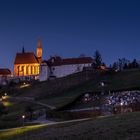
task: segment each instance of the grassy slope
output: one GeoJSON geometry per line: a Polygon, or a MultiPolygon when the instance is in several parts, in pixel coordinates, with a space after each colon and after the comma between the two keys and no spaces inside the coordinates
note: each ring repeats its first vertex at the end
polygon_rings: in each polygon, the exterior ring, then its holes
{"type": "Polygon", "coordinates": [[[57,140],[67,139],[72,140],[70,139],[81,140],[81,139],[88,140],[92,139],[97,140],[139,140],[140,136],[140,112],[133,112],[135,113],[122,114],[104,118],[98,118],[83,122],[72,123],[64,124],[59,125],[47,126],[29,127],[24,128],[16,130],[1,132],[0,133],[0,139],[5,140],[21,140],[25,139],[30,140],[44,140],[50,139],[48,140],[59,139],[57,140]]]}
{"type": "Polygon", "coordinates": [[[78,86],[76,86],[63,92],[61,92],[61,94],[46,98],[43,100],[41,100],[45,103],[47,103],[57,107],[60,107],[75,100],[78,96],[86,92],[99,92],[103,90],[101,86],[99,86],[100,81],[105,81],[108,83],[104,88],[105,91],[123,90],[128,89],[140,89],[140,70],[135,70],[133,71],[126,71],[113,74],[107,74],[103,73],[98,76],[97,79],[95,78],[92,80],[87,81],[84,83],[78,86]]]}
{"type": "Polygon", "coordinates": [[[32,106],[33,110],[34,109],[41,107],[39,106],[38,105],[26,102],[20,102],[22,101],[18,102],[13,102],[15,103],[11,102],[6,102],[12,105],[8,106],[9,109],[8,114],[3,114],[5,115],[0,116],[0,129],[3,129],[15,127],[22,126],[22,121],[21,117],[25,111],[28,106],[32,106]]]}
{"type": "Polygon", "coordinates": [[[112,74],[102,73],[95,75],[95,73],[81,73],[70,76],[60,79],[49,82],[45,82],[41,83],[29,88],[25,89],[20,95],[25,96],[33,96],[35,95],[39,97],[43,96],[43,99],[39,99],[41,102],[49,104],[53,106],[60,107],[61,107],[75,100],[77,97],[85,92],[89,92],[90,91],[95,92],[99,92],[103,90],[101,86],[99,86],[99,82],[101,81],[105,81],[108,83],[104,88],[104,90],[108,91],[109,90],[115,90],[132,89],[136,89],[140,88],[140,70],[128,70],[130,71],[125,71],[112,74]],[[88,77],[86,80],[86,76],[88,77]],[[75,84],[71,84],[72,82],[75,84]],[[70,87],[69,85],[70,83],[71,85],[70,87]]]}

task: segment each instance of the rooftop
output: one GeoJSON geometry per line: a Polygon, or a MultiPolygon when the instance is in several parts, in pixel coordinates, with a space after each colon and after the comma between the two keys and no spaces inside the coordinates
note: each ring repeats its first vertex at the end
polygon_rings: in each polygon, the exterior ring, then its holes
{"type": "Polygon", "coordinates": [[[34,53],[30,52],[27,52],[23,53],[17,53],[16,56],[14,64],[26,64],[39,63],[37,58],[36,57],[34,53]]]}

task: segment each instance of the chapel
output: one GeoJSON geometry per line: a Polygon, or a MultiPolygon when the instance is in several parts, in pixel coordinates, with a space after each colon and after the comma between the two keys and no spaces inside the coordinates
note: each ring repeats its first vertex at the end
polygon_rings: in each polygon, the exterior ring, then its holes
{"type": "Polygon", "coordinates": [[[15,60],[14,63],[14,76],[17,77],[30,77],[35,78],[39,75],[40,71],[39,73],[40,69],[40,65],[42,61],[42,50],[40,38],[38,38],[38,41],[36,50],[36,54],[33,52],[27,52],[23,49],[25,48],[23,46],[22,52],[16,54],[15,60]]]}

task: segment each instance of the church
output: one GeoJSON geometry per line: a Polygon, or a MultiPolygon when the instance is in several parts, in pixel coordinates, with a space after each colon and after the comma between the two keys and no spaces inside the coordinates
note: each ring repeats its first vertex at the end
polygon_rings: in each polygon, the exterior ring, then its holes
{"type": "Polygon", "coordinates": [[[40,65],[42,61],[42,50],[40,38],[38,38],[38,41],[36,50],[36,54],[32,52],[25,52],[24,47],[21,53],[17,53],[15,58],[14,65],[14,77],[17,77],[29,79],[37,79],[39,75],[40,71],[40,65]]]}
{"type": "Polygon", "coordinates": [[[62,58],[59,56],[54,56],[47,60],[42,60],[42,48],[40,39],[39,37],[36,50],[36,54],[35,54],[32,52],[25,52],[24,47],[21,53],[17,53],[15,58],[14,65],[14,77],[17,78],[15,77],[25,80],[37,79],[40,81],[45,81],[52,77],[55,78],[59,78],[64,77],[68,75],[83,71],[84,68],[92,66],[93,60],[91,57],[86,57],[68,58],[62,58]]]}

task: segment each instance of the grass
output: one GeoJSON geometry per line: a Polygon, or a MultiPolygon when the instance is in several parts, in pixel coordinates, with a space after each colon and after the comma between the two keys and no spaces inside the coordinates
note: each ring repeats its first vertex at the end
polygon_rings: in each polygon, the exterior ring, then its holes
{"type": "Polygon", "coordinates": [[[6,101],[8,102],[4,102],[4,104],[8,106],[8,113],[6,114],[2,114],[4,115],[0,116],[0,129],[9,128],[21,126],[22,124],[21,116],[25,113],[26,108],[29,106],[33,108],[34,110],[39,108],[40,106],[31,103],[18,101],[16,102],[6,101]]]}
{"type": "MultiPolygon", "coordinates": [[[[61,108],[71,103],[75,102],[76,99],[84,93],[87,92],[99,92],[103,90],[107,91],[131,89],[140,89],[140,70],[129,70],[125,71],[111,74],[103,72],[95,73],[96,72],[79,73],[66,77],[59,79],[57,79],[52,81],[42,82],[26,88],[24,89],[20,89],[17,93],[18,96],[26,96],[37,97],[37,101],[38,101],[54,106],[58,108],[61,108]],[[102,81],[106,81],[107,85],[105,85],[104,89],[98,84],[102,81]]],[[[22,102],[9,106],[10,110],[9,114],[2,117],[0,117],[0,128],[7,128],[8,126],[12,127],[21,125],[21,122],[20,122],[18,117],[24,112],[26,106],[36,106],[30,103],[20,103],[22,102]]],[[[92,108],[94,104],[91,104],[92,108]]],[[[86,107],[90,107],[90,105],[89,106],[86,107]]]]}
{"type": "Polygon", "coordinates": [[[78,140],[84,139],[85,140],[91,140],[89,139],[99,140],[139,140],[140,136],[140,112],[133,112],[135,113],[131,113],[116,115],[108,117],[102,117],[95,119],[87,120],[89,121],[71,123],[63,124],[59,124],[50,126],[46,125],[30,127],[21,128],[8,131],[0,132],[0,139],[3,140],[48,140],[46,139],[53,140],[69,140],[73,139],[78,140]]]}
{"type": "Polygon", "coordinates": [[[102,90],[107,91],[121,90],[132,89],[140,89],[140,71],[139,69],[135,69],[133,70],[128,70],[116,73],[97,72],[91,71],[84,72],[78,73],[62,78],[44,82],[36,83],[28,87],[20,89],[16,89],[14,90],[17,96],[24,96],[35,97],[37,101],[50,105],[57,107],[55,108],[60,108],[75,101],[79,96],[86,92],[101,92],[102,90]],[[99,84],[101,81],[105,81],[107,84],[103,89],[99,84]]]}
{"type": "Polygon", "coordinates": [[[58,108],[62,107],[70,103],[75,101],[78,97],[84,93],[89,92],[100,92],[104,90],[105,91],[109,91],[125,90],[140,89],[140,70],[128,70],[130,71],[125,71],[112,74],[104,73],[100,73],[100,75],[95,75],[95,78],[93,75],[93,79],[91,79],[77,86],[75,86],[66,90],[65,90],[58,95],[59,94],[55,94],[51,96],[49,96],[39,101],[49,104],[51,104],[52,106],[56,106],[58,108]],[[107,84],[106,84],[104,88],[103,88],[98,84],[102,81],[106,81],[107,84]]]}

